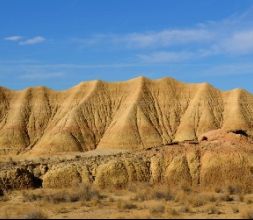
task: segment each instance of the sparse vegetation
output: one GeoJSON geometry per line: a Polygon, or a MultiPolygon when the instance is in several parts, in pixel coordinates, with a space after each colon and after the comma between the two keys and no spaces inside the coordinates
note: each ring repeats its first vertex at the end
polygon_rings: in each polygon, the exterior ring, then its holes
{"type": "Polygon", "coordinates": [[[174,195],[166,185],[159,185],[157,186],[146,186],[148,187],[139,186],[139,190],[135,190],[137,191],[135,196],[134,196],[133,200],[141,201],[152,200],[162,200],[169,201],[174,200],[174,195]]]}
{"type": "Polygon", "coordinates": [[[30,211],[22,217],[25,219],[48,219],[48,216],[43,212],[39,210],[32,210],[30,211]]]}
{"type": "Polygon", "coordinates": [[[224,195],[222,195],[219,197],[220,201],[230,202],[234,201],[234,200],[233,196],[226,194],[224,195]]]}
{"type": "Polygon", "coordinates": [[[252,209],[246,208],[248,209],[243,209],[241,212],[241,218],[246,219],[253,219],[253,209],[251,208],[252,209]]]}
{"type": "Polygon", "coordinates": [[[94,189],[91,186],[82,184],[75,188],[56,190],[47,194],[45,194],[43,190],[40,191],[35,193],[31,192],[24,191],[23,193],[24,201],[28,201],[30,202],[40,200],[42,200],[57,204],[60,203],[67,202],[88,201],[100,199],[104,198],[103,197],[98,191],[94,189]]]}
{"type": "Polygon", "coordinates": [[[221,214],[220,210],[215,206],[213,205],[209,205],[206,210],[207,213],[211,215],[212,214],[221,214]]]}
{"type": "Polygon", "coordinates": [[[150,214],[157,215],[163,214],[165,211],[165,206],[162,204],[157,204],[153,206],[150,208],[150,214]]]}
{"type": "Polygon", "coordinates": [[[175,216],[179,215],[178,211],[174,208],[168,207],[166,210],[167,214],[170,216],[175,216]]]}
{"type": "Polygon", "coordinates": [[[178,209],[178,212],[183,213],[189,213],[190,211],[190,210],[189,206],[184,205],[182,206],[178,209]]]}
{"type": "Polygon", "coordinates": [[[120,209],[124,209],[122,210],[127,209],[135,209],[138,207],[136,205],[128,201],[118,200],[117,204],[117,208],[120,209]]]}
{"type": "MultiPolygon", "coordinates": [[[[91,218],[92,212],[96,213],[95,209],[105,213],[104,217],[108,217],[108,213],[106,210],[113,210],[116,218],[123,217],[127,212],[127,217],[136,218],[146,217],[151,218],[185,218],[199,216],[201,215],[204,218],[220,216],[222,218],[229,216],[240,217],[249,219],[252,214],[250,206],[247,202],[253,195],[244,195],[244,200],[241,202],[238,195],[218,194],[203,192],[193,188],[189,191],[168,188],[165,184],[157,187],[145,184],[138,184],[135,189],[109,190],[104,191],[103,195],[91,186],[82,184],[75,188],[61,189],[48,189],[26,190],[22,192],[24,202],[19,204],[23,209],[10,212],[5,212],[0,199],[0,217],[17,218],[35,219],[46,218],[51,218],[53,214],[58,217],[72,217],[71,213],[80,213],[80,218],[82,218],[81,213],[89,213],[91,218]],[[140,195],[140,191],[145,191],[148,196],[142,197],[144,200],[138,199],[140,195]],[[45,210],[54,210],[51,212],[43,212],[40,208],[41,204],[48,208],[45,210]],[[231,203],[227,196],[238,198],[231,203]],[[31,205],[38,208],[29,209],[31,205]]],[[[10,192],[8,195],[10,199],[4,203],[12,204],[12,199],[15,198],[17,192],[10,192]]],[[[8,206],[5,208],[9,210],[8,206]]]]}
{"type": "Polygon", "coordinates": [[[233,213],[239,213],[240,211],[238,208],[238,207],[233,206],[232,209],[233,213]]]}

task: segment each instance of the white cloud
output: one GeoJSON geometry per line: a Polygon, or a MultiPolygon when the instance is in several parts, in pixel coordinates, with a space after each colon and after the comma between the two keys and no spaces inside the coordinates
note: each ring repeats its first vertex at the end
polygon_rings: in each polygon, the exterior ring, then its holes
{"type": "Polygon", "coordinates": [[[16,35],[18,36],[13,36],[5,37],[4,40],[9,41],[14,41],[14,42],[22,40],[24,38],[21,36],[16,35]]]}
{"type": "Polygon", "coordinates": [[[204,70],[202,70],[202,74],[206,75],[217,76],[232,76],[249,75],[253,75],[252,68],[253,70],[253,64],[251,63],[234,63],[230,64],[222,64],[215,66],[207,68],[204,70]]]}
{"type": "Polygon", "coordinates": [[[157,31],[142,32],[136,33],[128,33],[119,35],[115,34],[100,34],[81,39],[75,39],[79,45],[99,48],[103,49],[106,47],[116,49],[118,50],[133,49],[138,53],[137,57],[143,61],[148,62],[179,62],[194,58],[193,59],[211,56],[239,56],[253,54],[253,8],[252,8],[241,14],[235,14],[229,17],[219,21],[208,21],[191,27],[172,29],[168,29],[157,31]]]}
{"type": "Polygon", "coordinates": [[[191,59],[194,57],[194,53],[190,52],[183,51],[177,52],[157,51],[159,52],[156,52],[148,54],[141,54],[136,56],[142,61],[140,62],[149,63],[174,63],[180,62],[191,59]]]}
{"type": "Polygon", "coordinates": [[[19,44],[22,45],[33,45],[37,44],[42,43],[46,40],[44,37],[41,36],[38,36],[28,39],[25,40],[20,42],[19,44]]]}
{"type": "Polygon", "coordinates": [[[207,42],[211,41],[214,37],[214,33],[204,29],[200,28],[193,28],[191,29],[168,29],[160,31],[155,32],[135,33],[129,33],[124,35],[108,34],[109,35],[104,34],[100,34],[92,36],[89,38],[84,38],[72,39],[76,42],[84,46],[110,45],[121,47],[125,47],[135,49],[160,48],[167,47],[177,45],[183,45],[191,43],[198,43],[207,42]]]}
{"type": "Polygon", "coordinates": [[[123,40],[124,42],[125,40],[129,47],[139,48],[158,47],[163,47],[186,44],[191,43],[195,43],[206,42],[212,40],[214,36],[213,35],[215,34],[207,30],[201,29],[178,29],[174,30],[165,30],[157,32],[149,33],[136,33],[127,35],[123,40]]]}
{"type": "Polygon", "coordinates": [[[20,79],[21,78],[25,80],[43,80],[55,78],[62,78],[65,74],[61,72],[41,72],[37,73],[32,72],[25,74],[21,75],[20,79]]]}
{"type": "Polygon", "coordinates": [[[246,54],[253,53],[253,29],[249,30],[245,30],[233,33],[217,45],[219,46],[221,51],[223,51],[233,54],[246,54]]]}

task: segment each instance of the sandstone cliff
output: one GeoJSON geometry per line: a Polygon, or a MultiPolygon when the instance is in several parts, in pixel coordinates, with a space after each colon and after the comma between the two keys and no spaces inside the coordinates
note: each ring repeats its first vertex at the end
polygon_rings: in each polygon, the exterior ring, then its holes
{"type": "Polygon", "coordinates": [[[232,130],[245,130],[249,136],[253,134],[253,95],[243,90],[237,89],[230,91],[222,92],[206,83],[196,84],[185,84],[170,78],[155,80],[140,77],[128,81],[111,83],[100,81],[85,82],[65,91],[54,91],[43,87],[29,88],[22,91],[14,91],[4,88],[0,88],[0,154],[28,152],[34,154],[47,154],[72,151],[88,151],[98,148],[131,149],[137,150],[158,146],[162,146],[176,141],[197,140],[206,132],[217,129],[232,130]]]}

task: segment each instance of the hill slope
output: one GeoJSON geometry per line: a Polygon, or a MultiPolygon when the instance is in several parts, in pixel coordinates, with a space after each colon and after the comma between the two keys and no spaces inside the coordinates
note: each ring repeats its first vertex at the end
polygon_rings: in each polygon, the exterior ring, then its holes
{"type": "Polygon", "coordinates": [[[74,151],[87,151],[99,148],[143,149],[155,146],[165,145],[174,141],[194,140],[199,138],[202,134],[212,130],[222,128],[226,130],[245,130],[248,134],[253,135],[253,95],[243,90],[237,89],[230,91],[222,92],[205,83],[197,84],[185,84],[170,78],[155,80],[140,77],[124,82],[109,83],[100,81],[91,81],[82,83],[66,91],[54,91],[43,87],[29,88],[22,91],[12,91],[5,88],[0,88],[0,154],[27,152],[36,153],[35,154],[74,151]]]}

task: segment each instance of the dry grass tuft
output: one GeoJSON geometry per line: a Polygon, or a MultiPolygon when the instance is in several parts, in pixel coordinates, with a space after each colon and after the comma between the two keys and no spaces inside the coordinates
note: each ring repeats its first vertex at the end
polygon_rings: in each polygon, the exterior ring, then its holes
{"type": "Polygon", "coordinates": [[[248,205],[253,203],[253,201],[251,199],[247,199],[246,202],[248,205]]]}
{"type": "Polygon", "coordinates": [[[189,206],[183,205],[185,206],[181,206],[178,210],[178,212],[183,213],[188,213],[192,211],[190,210],[189,206]]]}
{"type": "Polygon", "coordinates": [[[226,190],[228,194],[232,195],[236,194],[240,194],[242,191],[240,187],[238,186],[229,185],[226,190]]]}
{"type": "Polygon", "coordinates": [[[241,211],[241,217],[244,219],[253,219],[253,210],[251,209],[244,209],[242,210],[241,211]]]}
{"type": "Polygon", "coordinates": [[[7,192],[8,191],[2,191],[2,194],[0,196],[0,201],[4,202],[8,202],[6,201],[10,200],[10,198],[7,192]]]}
{"type": "Polygon", "coordinates": [[[226,194],[225,195],[221,195],[219,198],[220,201],[229,202],[235,201],[234,200],[233,196],[226,194]]]}
{"type": "Polygon", "coordinates": [[[165,206],[162,204],[159,204],[155,205],[151,207],[150,208],[150,214],[156,215],[163,214],[165,211],[165,206]]]}
{"type": "Polygon", "coordinates": [[[218,215],[222,213],[220,211],[216,206],[212,205],[210,205],[206,208],[206,212],[210,215],[211,214],[218,214],[218,215]]]}
{"type": "Polygon", "coordinates": [[[199,207],[203,206],[208,202],[206,197],[205,197],[201,195],[197,195],[191,194],[191,196],[188,196],[188,202],[194,207],[199,207]]]}
{"type": "Polygon", "coordinates": [[[234,207],[233,205],[232,209],[233,213],[239,213],[240,211],[238,207],[234,207]]]}
{"type": "Polygon", "coordinates": [[[178,211],[176,209],[169,207],[166,209],[166,213],[170,216],[175,216],[179,215],[178,211]]]}
{"type": "Polygon", "coordinates": [[[43,190],[40,191],[36,193],[32,192],[26,191],[23,192],[24,202],[29,202],[41,200],[47,201],[55,204],[67,202],[74,202],[81,201],[86,202],[84,201],[98,200],[103,198],[103,197],[99,192],[88,185],[81,184],[76,188],[65,189],[57,190],[54,191],[49,193],[50,194],[45,194],[43,190]]]}
{"type": "Polygon", "coordinates": [[[175,199],[174,194],[170,191],[168,187],[164,185],[159,185],[161,186],[146,187],[148,188],[143,187],[139,189],[136,193],[135,198],[134,196],[133,200],[138,201],[156,200],[161,200],[170,201],[175,199]]]}
{"type": "Polygon", "coordinates": [[[131,209],[137,209],[137,206],[134,204],[128,201],[118,200],[117,204],[117,208],[122,210],[131,209]]]}
{"type": "Polygon", "coordinates": [[[31,210],[31,211],[24,215],[23,218],[24,219],[48,219],[48,216],[43,212],[39,210],[31,210]]]}

